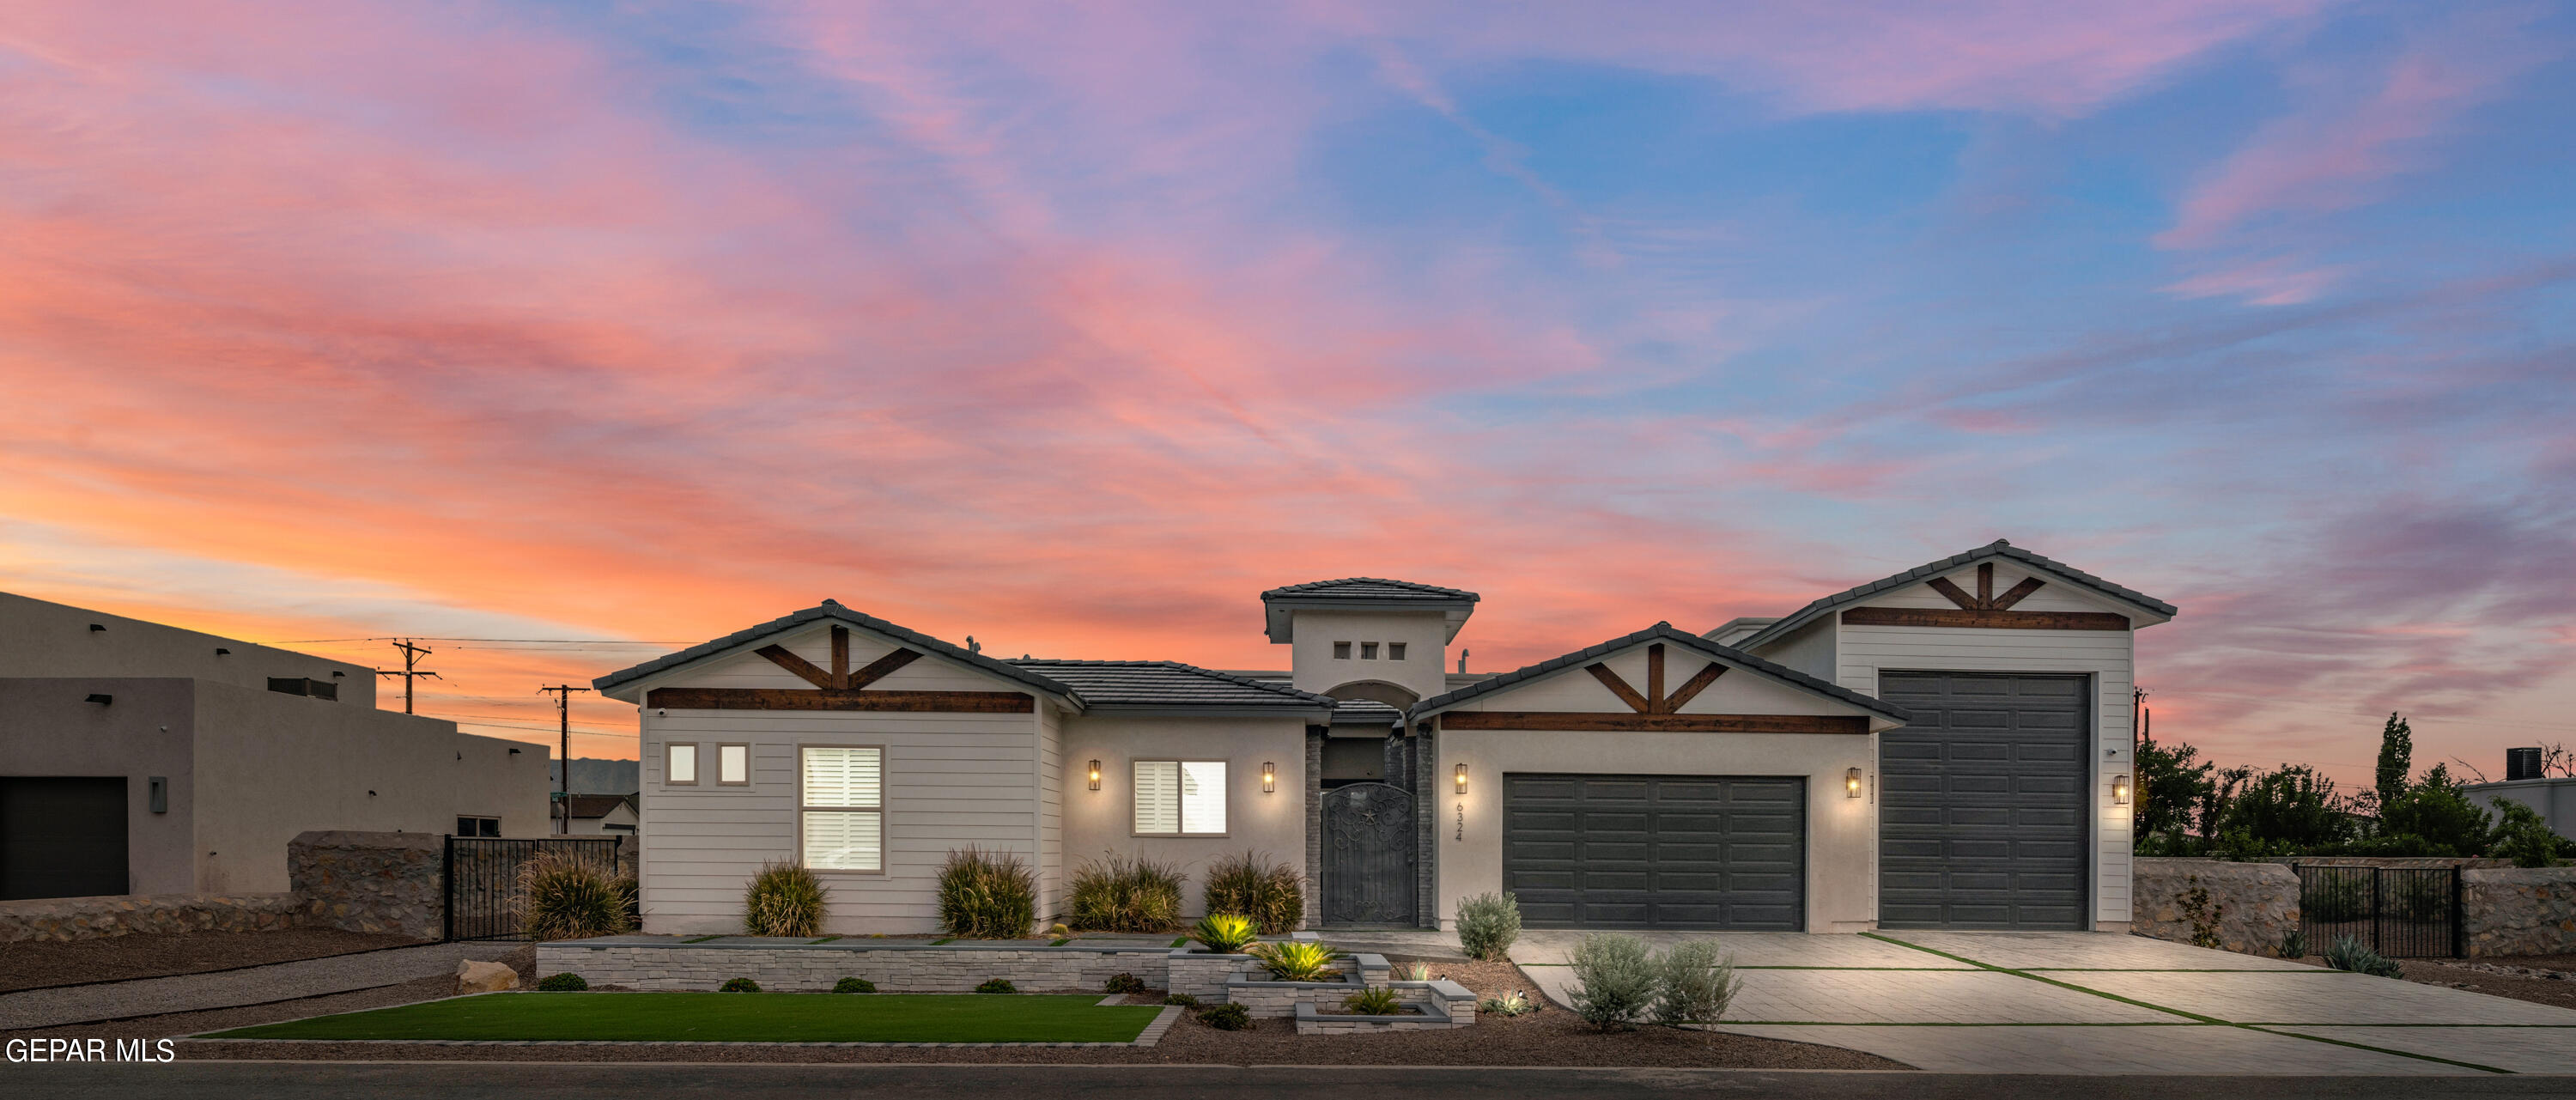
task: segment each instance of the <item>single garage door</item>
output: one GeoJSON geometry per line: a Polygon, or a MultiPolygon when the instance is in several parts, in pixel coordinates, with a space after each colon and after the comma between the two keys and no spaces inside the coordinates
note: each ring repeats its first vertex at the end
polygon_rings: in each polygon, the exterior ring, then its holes
{"type": "Polygon", "coordinates": [[[1507,774],[1504,778],[1504,878],[1528,926],[1762,930],[1804,930],[1804,778],[1773,778],[1507,774]]]}
{"type": "Polygon", "coordinates": [[[2082,929],[2087,925],[2088,677],[1890,672],[1879,675],[1880,697],[1915,714],[1913,725],[1881,734],[1880,821],[1880,924],[1894,928],[2082,929]]]}
{"type": "Polygon", "coordinates": [[[117,895],[128,892],[126,779],[121,778],[0,777],[0,900],[117,895]]]}

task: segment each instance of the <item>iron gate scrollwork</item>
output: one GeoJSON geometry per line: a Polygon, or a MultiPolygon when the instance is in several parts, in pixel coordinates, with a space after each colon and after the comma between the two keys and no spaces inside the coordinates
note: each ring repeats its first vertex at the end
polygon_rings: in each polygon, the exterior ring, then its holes
{"type": "Polygon", "coordinates": [[[1360,783],[1337,787],[1325,793],[1323,801],[1325,844],[1323,875],[1323,917],[1328,924],[1413,924],[1417,919],[1417,841],[1413,793],[1384,783],[1360,783]]]}

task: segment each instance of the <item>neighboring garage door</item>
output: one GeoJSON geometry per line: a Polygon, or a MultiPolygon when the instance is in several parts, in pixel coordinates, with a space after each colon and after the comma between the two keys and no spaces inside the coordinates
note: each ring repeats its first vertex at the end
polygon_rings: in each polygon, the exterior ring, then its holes
{"type": "Polygon", "coordinates": [[[1880,924],[1889,928],[2086,929],[2088,688],[2084,676],[1882,672],[1878,696],[1915,714],[1912,725],[1881,734],[1880,821],[1880,924]]]}
{"type": "Polygon", "coordinates": [[[1509,774],[1504,777],[1504,879],[1528,926],[1764,930],[1804,930],[1804,778],[1776,778],[1509,774]]]}
{"type": "Polygon", "coordinates": [[[54,778],[0,777],[0,900],[116,895],[128,893],[126,779],[120,778],[54,778]]]}

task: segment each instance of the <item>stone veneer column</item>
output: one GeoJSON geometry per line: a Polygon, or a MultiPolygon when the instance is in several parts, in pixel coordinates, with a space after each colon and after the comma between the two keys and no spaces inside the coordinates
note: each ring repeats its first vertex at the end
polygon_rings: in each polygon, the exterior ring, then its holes
{"type": "Polygon", "coordinates": [[[1305,761],[1305,877],[1303,926],[1310,929],[1320,927],[1322,920],[1322,774],[1326,727],[1308,726],[1307,731],[1305,761]]]}
{"type": "Polygon", "coordinates": [[[1435,929],[1439,928],[1439,901],[1437,893],[1437,869],[1441,820],[1439,810],[1444,792],[1435,773],[1438,761],[1436,734],[1426,728],[1415,730],[1414,763],[1414,790],[1417,813],[1417,922],[1420,927],[1435,929]]]}

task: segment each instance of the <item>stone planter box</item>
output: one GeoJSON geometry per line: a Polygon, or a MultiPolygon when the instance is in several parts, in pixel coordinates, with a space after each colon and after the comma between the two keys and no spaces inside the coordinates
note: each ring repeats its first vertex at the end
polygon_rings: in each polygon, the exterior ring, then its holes
{"type": "Polygon", "coordinates": [[[1274,981],[1257,969],[1235,973],[1224,981],[1223,1000],[1244,1006],[1254,1018],[1285,1018],[1294,1016],[1299,1005],[1322,1005],[1338,1011],[1344,998],[1365,988],[1388,985],[1389,965],[1382,955],[1360,954],[1344,958],[1337,963],[1341,978],[1323,982],[1274,981]]]}
{"type": "Polygon", "coordinates": [[[590,983],[656,991],[714,990],[733,977],[748,977],[774,990],[828,990],[843,977],[867,978],[882,992],[969,992],[994,977],[1007,980],[1023,992],[1062,991],[1101,992],[1112,975],[1128,972],[1151,986],[1164,986],[1170,949],[1163,946],[1048,946],[1046,941],[956,942],[935,946],[925,941],[838,940],[822,943],[801,939],[730,937],[692,944],[676,937],[622,936],[537,944],[538,978],[564,972],[578,973],[590,983]]]}
{"type": "Polygon", "coordinates": [[[1387,983],[1416,1014],[1382,1016],[1346,1013],[1338,1001],[1329,1004],[1299,1003],[1292,1012],[1298,1034],[1339,1034],[1441,1029],[1469,1026],[1475,1022],[1476,1002],[1474,994],[1454,982],[1445,979],[1429,982],[1399,982],[1387,983]]]}

